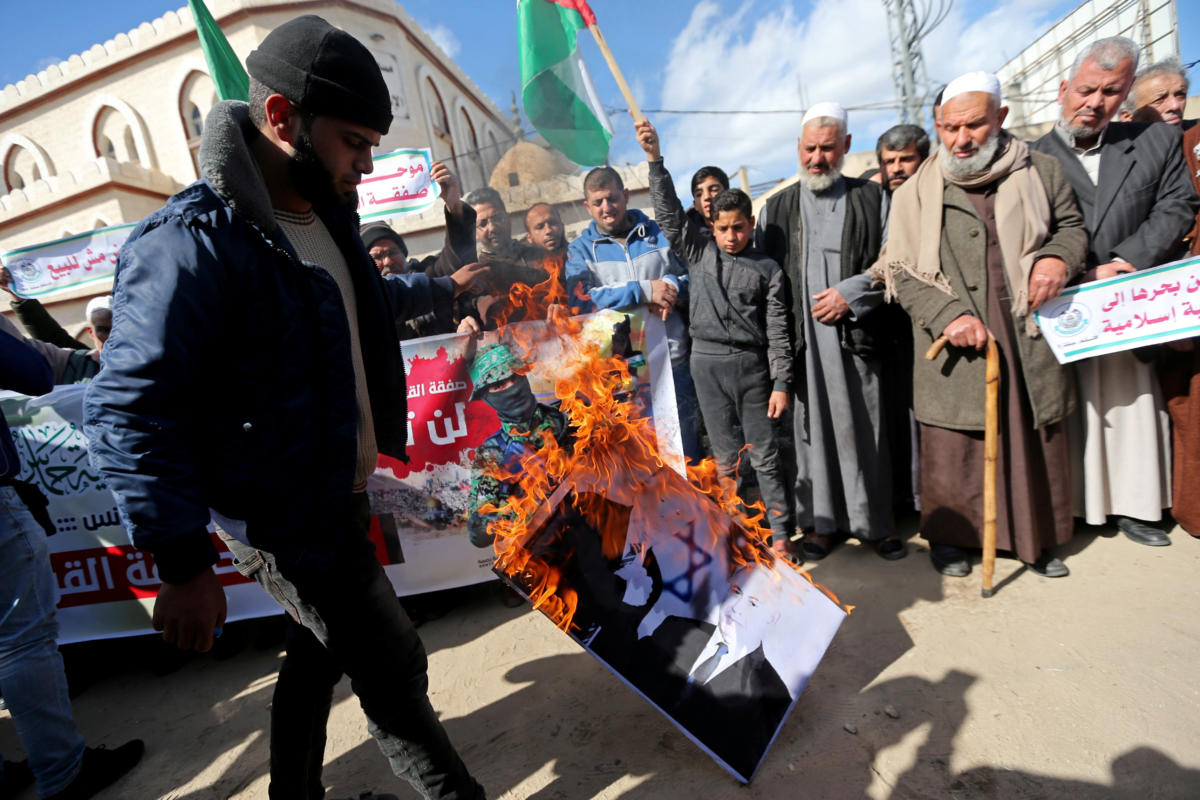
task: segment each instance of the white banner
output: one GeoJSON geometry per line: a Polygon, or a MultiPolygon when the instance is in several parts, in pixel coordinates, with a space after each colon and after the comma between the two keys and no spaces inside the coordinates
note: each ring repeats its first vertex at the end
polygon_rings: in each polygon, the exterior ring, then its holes
{"type": "Polygon", "coordinates": [[[377,156],[373,159],[374,169],[371,175],[363,178],[358,187],[358,212],[362,221],[376,220],[424,211],[432,206],[439,194],[439,187],[429,178],[432,162],[431,151],[427,148],[406,148],[377,156]]]}
{"type": "Polygon", "coordinates": [[[1064,364],[1101,355],[1200,335],[1200,257],[1194,257],[1161,266],[1069,288],[1035,312],[1035,318],[1059,362],[1064,364]]]}
{"type": "Polygon", "coordinates": [[[80,287],[110,279],[115,270],[118,252],[137,223],[129,223],[100,229],[51,242],[13,250],[0,254],[0,261],[8,270],[12,278],[12,288],[17,295],[25,298],[42,297],[67,289],[80,287]]]}

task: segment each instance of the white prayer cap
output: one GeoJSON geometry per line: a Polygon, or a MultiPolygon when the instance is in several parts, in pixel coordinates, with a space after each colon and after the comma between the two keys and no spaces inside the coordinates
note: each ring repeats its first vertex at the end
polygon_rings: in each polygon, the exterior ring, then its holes
{"type": "Polygon", "coordinates": [[[955,96],[966,93],[979,92],[992,95],[999,104],[1001,97],[1001,87],[999,79],[992,73],[981,71],[973,71],[957,77],[948,84],[943,92],[942,99],[943,104],[955,96]]]}
{"type": "Polygon", "coordinates": [[[814,119],[825,118],[833,118],[839,121],[843,130],[847,130],[848,120],[846,110],[839,104],[835,102],[821,102],[810,107],[803,116],[801,124],[802,128],[814,119]]]}
{"type": "Polygon", "coordinates": [[[85,318],[90,320],[93,314],[98,311],[112,311],[112,299],[111,295],[100,296],[94,297],[88,302],[85,311],[85,318]]]}

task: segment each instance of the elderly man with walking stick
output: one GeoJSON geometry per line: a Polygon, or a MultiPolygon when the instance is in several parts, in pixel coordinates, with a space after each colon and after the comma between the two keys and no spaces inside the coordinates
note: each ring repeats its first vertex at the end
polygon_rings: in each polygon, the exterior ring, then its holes
{"type": "Polygon", "coordinates": [[[914,411],[920,426],[921,532],[930,543],[933,566],[943,574],[962,577],[971,571],[968,549],[980,547],[984,491],[985,363],[982,352],[991,335],[998,345],[1000,364],[999,445],[996,463],[996,547],[1011,552],[1040,576],[1067,576],[1067,567],[1049,551],[1073,534],[1066,418],[1075,403],[1069,378],[1039,334],[1031,312],[1060,292],[1067,281],[1083,269],[1086,241],[1082,218],[1059,162],[1033,151],[1001,128],[1008,111],[1001,104],[999,81],[992,74],[976,72],[961,76],[947,86],[937,127],[941,142],[938,152],[895,192],[889,223],[889,240],[873,270],[884,282],[888,297],[899,302],[909,314],[918,348],[944,335],[949,345],[932,360],[914,360],[914,411]]]}

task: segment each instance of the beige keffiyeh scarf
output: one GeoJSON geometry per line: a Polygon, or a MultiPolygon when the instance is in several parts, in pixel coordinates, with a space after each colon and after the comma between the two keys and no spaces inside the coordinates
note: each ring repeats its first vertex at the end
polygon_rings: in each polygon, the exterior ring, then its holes
{"type": "Polygon", "coordinates": [[[1040,333],[1029,311],[1028,288],[1035,255],[1047,239],[1050,208],[1044,188],[1025,143],[1002,131],[998,157],[985,172],[964,178],[954,177],[944,170],[938,154],[924,162],[911,180],[915,185],[912,189],[899,191],[890,212],[887,244],[871,272],[884,283],[886,299],[895,300],[895,280],[900,271],[955,297],[940,263],[944,186],[947,181],[966,190],[977,189],[998,181],[995,208],[996,225],[1004,268],[1013,297],[1013,311],[1025,321],[1026,333],[1034,338],[1040,333]]]}

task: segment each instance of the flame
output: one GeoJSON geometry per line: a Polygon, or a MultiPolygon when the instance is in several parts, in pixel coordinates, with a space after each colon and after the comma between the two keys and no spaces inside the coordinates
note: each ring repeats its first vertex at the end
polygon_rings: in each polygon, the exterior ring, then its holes
{"type": "MultiPolygon", "coordinates": [[[[502,507],[484,506],[482,513],[505,512],[487,526],[494,538],[495,567],[524,589],[534,605],[565,631],[570,631],[579,599],[575,591],[564,584],[562,567],[529,541],[551,514],[547,501],[573,493],[575,511],[601,535],[601,551],[607,559],[619,558],[624,548],[628,518],[615,521],[599,494],[623,491],[618,487],[635,487],[653,497],[678,499],[707,519],[711,538],[706,544],[710,551],[718,546],[718,532],[730,531],[725,538],[730,563],[741,567],[755,562],[773,569],[781,561],[799,572],[840,606],[836,596],[801,570],[775,556],[769,546],[770,532],[764,523],[766,512],[761,501],[747,506],[738,495],[735,480],[720,473],[712,457],[686,467],[686,481],[665,463],[651,419],[631,400],[629,389],[635,383],[623,358],[603,355],[599,345],[578,336],[583,324],[577,319],[552,313],[545,326],[510,328],[504,334],[524,363],[532,363],[535,351],[550,338],[557,338],[565,355],[565,377],[555,381],[554,393],[574,435],[564,448],[549,431],[542,431],[540,448],[526,455],[510,475],[493,466],[492,478],[518,484],[520,490],[507,498],[502,507]]],[[[559,287],[552,271],[550,280],[535,287],[515,287],[510,297],[520,299],[526,311],[552,296],[559,287]]]]}
{"type": "Polygon", "coordinates": [[[537,266],[548,274],[546,280],[532,286],[522,283],[514,283],[511,287],[504,307],[495,314],[497,328],[522,320],[546,319],[550,314],[553,306],[562,307],[565,313],[572,315],[580,313],[590,303],[590,298],[579,285],[575,286],[573,294],[569,297],[564,283],[565,267],[565,252],[548,254],[536,262],[537,266]]]}

